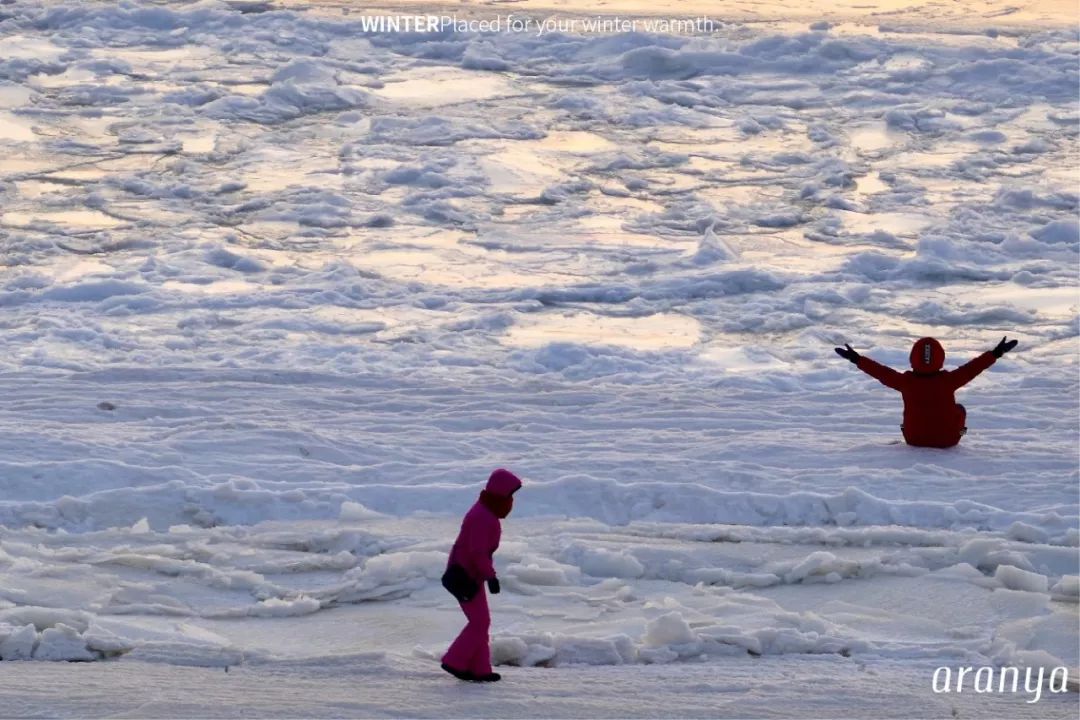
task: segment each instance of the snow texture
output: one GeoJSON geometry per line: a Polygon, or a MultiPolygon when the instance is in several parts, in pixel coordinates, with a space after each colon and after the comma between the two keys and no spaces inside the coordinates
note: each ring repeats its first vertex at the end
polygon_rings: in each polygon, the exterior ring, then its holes
{"type": "Polygon", "coordinates": [[[855,24],[840,17],[722,24],[710,33],[388,33],[363,30],[359,10],[331,2],[1,2],[0,9],[0,658],[5,661],[0,706],[17,716],[446,716],[845,716],[1076,717],[1077,696],[940,696],[930,690],[936,666],[1078,667],[1080,539],[1078,373],[1078,39],[1074,22],[1049,22],[1038,8],[980,1],[946,23],[922,6],[855,24]],[[508,466],[525,478],[496,560],[504,591],[494,599],[493,658],[528,701],[497,702],[440,674],[437,661],[463,619],[438,582],[461,516],[494,466],[508,466]],[[970,432],[947,452],[899,444],[900,398],[833,355],[840,343],[901,369],[915,337],[940,337],[953,368],[1009,334],[1020,346],[961,392],[970,432]]]}

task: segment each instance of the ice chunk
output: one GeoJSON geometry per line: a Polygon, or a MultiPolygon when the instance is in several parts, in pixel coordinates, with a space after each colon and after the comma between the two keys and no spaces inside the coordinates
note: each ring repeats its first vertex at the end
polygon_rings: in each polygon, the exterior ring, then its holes
{"type": "Polygon", "coordinates": [[[34,647],[37,641],[38,635],[33,625],[29,624],[23,626],[6,637],[0,644],[0,660],[28,660],[32,658],[34,647]]]}
{"type": "Polygon", "coordinates": [[[1062,596],[1074,599],[1080,598],[1080,576],[1074,575],[1065,575],[1051,588],[1051,592],[1056,596],[1062,596]]]}
{"type": "Polygon", "coordinates": [[[37,648],[33,651],[33,659],[47,661],[92,661],[100,658],[99,654],[90,650],[81,634],[73,628],[61,623],[44,631],[41,635],[37,648]]]}
{"type": "Polygon", "coordinates": [[[557,665],[576,664],[599,665],[615,665],[624,664],[626,660],[614,641],[607,639],[581,638],[565,639],[557,644],[555,660],[557,665]]]}
{"type": "Polygon", "coordinates": [[[1045,531],[1032,525],[1018,521],[1012,524],[1008,529],[1006,535],[1011,539],[1029,543],[1047,543],[1049,536],[1045,531]]]}
{"type": "Polygon", "coordinates": [[[1080,223],[1075,219],[1053,221],[1030,233],[1034,238],[1044,243],[1051,244],[1069,244],[1074,245],[1080,242],[1080,223]]]}
{"type": "MultiPolygon", "coordinates": [[[[525,641],[518,637],[496,637],[491,640],[491,661],[493,665],[522,665],[521,660],[528,654],[529,646],[525,641]]],[[[552,648],[552,657],[555,652],[552,648]]]]}
{"type": "Polygon", "coordinates": [[[1007,565],[999,565],[996,571],[994,577],[1002,586],[1010,589],[1041,593],[1046,593],[1049,587],[1048,578],[1043,575],[1007,565]]]}
{"type": "Polygon", "coordinates": [[[332,68],[316,61],[304,60],[296,60],[277,70],[271,77],[271,81],[275,83],[284,82],[292,82],[298,84],[316,84],[333,85],[337,84],[332,68]]]}
{"type": "Polygon", "coordinates": [[[586,574],[596,577],[640,578],[644,573],[645,568],[635,557],[622,552],[614,552],[599,548],[590,549],[582,554],[579,565],[586,574]]]}
{"type": "Polygon", "coordinates": [[[519,564],[514,564],[507,567],[506,574],[526,584],[544,586],[563,586],[574,585],[580,582],[581,572],[577,567],[562,564],[548,558],[536,557],[529,557],[528,560],[524,560],[519,564]]]}
{"type": "Polygon", "coordinates": [[[834,554],[824,551],[815,551],[797,564],[783,576],[786,582],[793,583],[812,578],[826,578],[827,583],[835,581],[827,579],[830,574],[841,575],[853,575],[857,570],[857,564],[847,561],[841,561],[834,554]]]}
{"type": "Polygon", "coordinates": [[[357,521],[368,520],[382,516],[381,514],[368,508],[361,503],[348,501],[342,503],[339,515],[340,519],[344,521],[357,521]]]}
{"type": "Polygon", "coordinates": [[[252,609],[250,614],[257,617],[289,617],[307,615],[318,611],[321,607],[321,603],[316,599],[306,596],[302,596],[297,598],[289,600],[277,598],[271,598],[261,601],[252,609]]]}
{"type": "Polygon", "coordinates": [[[31,624],[39,631],[62,624],[75,628],[78,632],[84,632],[89,625],[92,616],[88,613],[82,611],[58,608],[31,606],[17,606],[0,612],[0,623],[7,623],[19,626],[27,624],[31,624]]]}
{"type": "Polygon", "coordinates": [[[682,615],[676,610],[654,619],[647,624],[644,639],[647,645],[657,647],[675,645],[694,642],[697,638],[682,615]]]}
{"type": "Polygon", "coordinates": [[[436,551],[418,551],[416,552],[388,553],[370,558],[366,563],[363,569],[364,575],[385,579],[388,582],[410,577],[421,576],[431,579],[437,579],[441,577],[446,567],[447,557],[445,553],[436,551]]]}
{"type": "Polygon", "coordinates": [[[235,648],[224,646],[178,642],[153,641],[139,645],[126,656],[144,662],[151,662],[200,667],[224,667],[240,664],[243,660],[243,653],[235,648]]]}

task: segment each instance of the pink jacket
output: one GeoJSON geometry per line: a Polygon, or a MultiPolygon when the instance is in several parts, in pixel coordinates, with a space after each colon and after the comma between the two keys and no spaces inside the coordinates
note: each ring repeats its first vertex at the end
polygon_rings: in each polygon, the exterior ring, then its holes
{"type": "MultiPolygon", "coordinates": [[[[498,548],[501,537],[501,523],[499,518],[482,500],[478,500],[465,515],[457,538],[449,555],[448,564],[457,564],[463,567],[474,580],[483,582],[496,576],[493,561],[493,554],[498,548]]],[[[492,473],[485,488],[487,492],[508,499],[523,484],[514,474],[506,470],[499,469],[492,473]]]]}

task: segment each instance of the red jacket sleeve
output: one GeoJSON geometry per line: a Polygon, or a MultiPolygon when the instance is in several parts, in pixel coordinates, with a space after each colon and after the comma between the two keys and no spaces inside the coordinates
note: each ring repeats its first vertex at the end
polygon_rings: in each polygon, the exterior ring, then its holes
{"type": "Polygon", "coordinates": [[[865,356],[860,356],[858,362],[857,367],[886,386],[901,392],[904,382],[904,375],[898,371],[876,362],[865,356]]]}
{"type": "Polygon", "coordinates": [[[985,370],[995,363],[996,359],[993,353],[988,351],[984,353],[953,371],[949,373],[950,382],[953,388],[957,389],[967,384],[985,370]]]}

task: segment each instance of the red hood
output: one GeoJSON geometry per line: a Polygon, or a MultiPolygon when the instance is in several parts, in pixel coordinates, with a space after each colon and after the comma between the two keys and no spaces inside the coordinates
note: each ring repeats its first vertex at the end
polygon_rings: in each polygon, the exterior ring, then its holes
{"type": "Polygon", "coordinates": [[[492,494],[505,497],[508,497],[522,486],[522,482],[518,477],[508,470],[500,468],[495,470],[490,476],[485,489],[492,494]]]}
{"type": "Polygon", "coordinates": [[[910,361],[912,369],[919,373],[930,373],[938,371],[944,366],[945,352],[941,344],[935,339],[931,337],[925,337],[915,341],[910,354],[910,361]]]}

